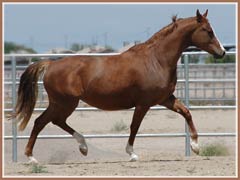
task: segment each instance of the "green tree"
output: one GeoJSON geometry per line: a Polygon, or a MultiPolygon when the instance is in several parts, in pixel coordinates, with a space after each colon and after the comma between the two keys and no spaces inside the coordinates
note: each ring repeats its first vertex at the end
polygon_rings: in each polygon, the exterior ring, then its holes
{"type": "Polygon", "coordinates": [[[7,54],[12,53],[10,52],[15,52],[20,50],[24,50],[30,53],[36,53],[36,51],[31,48],[25,47],[24,45],[20,45],[13,42],[4,42],[4,53],[7,54]]]}
{"type": "Polygon", "coordinates": [[[78,51],[83,49],[84,47],[85,46],[77,43],[73,43],[71,46],[70,50],[74,51],[78,51]]]}
{"type": "Polygon", "coordinates": [[[206,64],[217,63],[235,63],[236,61],[235,55],[225,55],[224,57],[220,59],[216,59],[212,56],[207,56],[209,57],[205,60],[206,64]]]}

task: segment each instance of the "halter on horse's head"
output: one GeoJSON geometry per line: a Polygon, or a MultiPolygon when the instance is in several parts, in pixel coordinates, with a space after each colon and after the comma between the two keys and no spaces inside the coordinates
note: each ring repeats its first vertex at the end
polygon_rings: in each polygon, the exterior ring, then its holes
{"type": "Polygon", "coordinates": [[[215,58],[222,58],[225,54],[225,50],[223,47],[220,43],[214,32],[214,31],[209,22],[207,18],[208,10],[202,15],[200,13],[198,9],[196,13],[197,26],[191,37],[192,45],[196,46],[214,55],[215,58]]]}

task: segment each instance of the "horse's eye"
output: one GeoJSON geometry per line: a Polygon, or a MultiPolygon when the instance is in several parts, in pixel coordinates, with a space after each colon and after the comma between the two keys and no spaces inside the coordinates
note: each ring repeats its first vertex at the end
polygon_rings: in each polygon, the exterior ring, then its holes
{"type": "Polygon", "coordinates": [[[212,30],[210,31],[208,31],[208,35],[212,38],[214,37],[214,34],[212,30]]]}
{"type": "Polygon", "coordinates": [[[214,35],[213,31],[205,28],[202,28],[203,31],[207,32],[210,37],[213,38],[214,36],[214,35]]]}

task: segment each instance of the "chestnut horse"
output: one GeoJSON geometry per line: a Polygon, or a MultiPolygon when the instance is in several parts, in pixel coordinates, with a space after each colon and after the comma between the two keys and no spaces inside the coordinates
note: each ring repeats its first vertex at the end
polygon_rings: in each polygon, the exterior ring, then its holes
{"type": "Polygon", "coordinates": [[[176,74],[177,62],[184,50],[190,46],[195,46],[212,54],[217,58],[224,57],[225,51],[218,40],[207,18],[207,10],[203,15],[197,10],[195,17],[182,19],[172,18],[172,23],[162,29],[145,42],[141,44],[136,45],[120,55],[94,57],[77,55],[72,57],[65,57],[59,60],[55,61],[46,60],[30,65],[21,76],[16,109],[16,115],[20,123],[19,129],[24,130],[30,118],[34,108],[37,97],[37,85],[38,77],[44,73],[43,82],[49,98],[49,105],[45,111],[36,119],[28,142],[26,147],[25,154],[31,162],[37,162],[32,153],[36,139],[40,131],[50,122],[58,126],[73,136],[79,144],[79,150],[83,155],[87,155],[88,149],[84,136],[74,130],[66,122],[67,117],[68,118],[78,105],[79,99],[100,109],[107,110],[120,110],[135,107],[130,130],[130,136],[126,147],[126,151],[130,156],[130,161],[134,161],[139,158],[134,152],[133,145],[136,134],[145,115],[151,106],[157,105],[161,105],[182,115],[185,119],[189,127],[191,138],[191,147],[195,154],[199,152],[197,132],[188,109],[173,95],[177,80],[176,74]]]}

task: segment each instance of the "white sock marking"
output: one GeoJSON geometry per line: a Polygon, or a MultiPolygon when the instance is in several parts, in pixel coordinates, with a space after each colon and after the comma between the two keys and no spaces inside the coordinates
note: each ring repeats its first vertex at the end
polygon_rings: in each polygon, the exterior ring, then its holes
{"type": "Polygon", "coordinates": [[[193,141],[191,143],[191,147],[194,153],[199,154],[199,146],[197,142],[193,141]]]}
{"type": "Polygon", "coordinates": [[[134,153],[132,153],[130,158],[130,162],[134,162],[138,160],[139,159],[137,155],[134,153]]]}
{"type": "Polygon", "coordinates": [[[75,133],[74,131],[73,136],[77,141],[80,145],[79,144],[79,149],[82,154],[86,156],[88,152],[88,148],[86,143],[85,140],[84,136],[76,132],[75,133]]]}
{"type": "Polygon", "coordinates": [[[127,143],[126,150],[126,151],[130,156],[130,162],[133,162],[138,160],[139,159],[137,155],[135,154],[133,150],[133,146],[129,145],[129,143],[127,143]]]}
{"type": "Polygon", "coordinates": [[[29,162],[27,163],[32,164],[38,164],[38,161],[32,156],[28,156],[29,162]]]}
{"type": "Polygon", "coordinates": [[[73,136],[77,141],[78,143],[82,144],[86,144],[84,136],[76,132],[75,133],[74,131],[73,136]]]}

